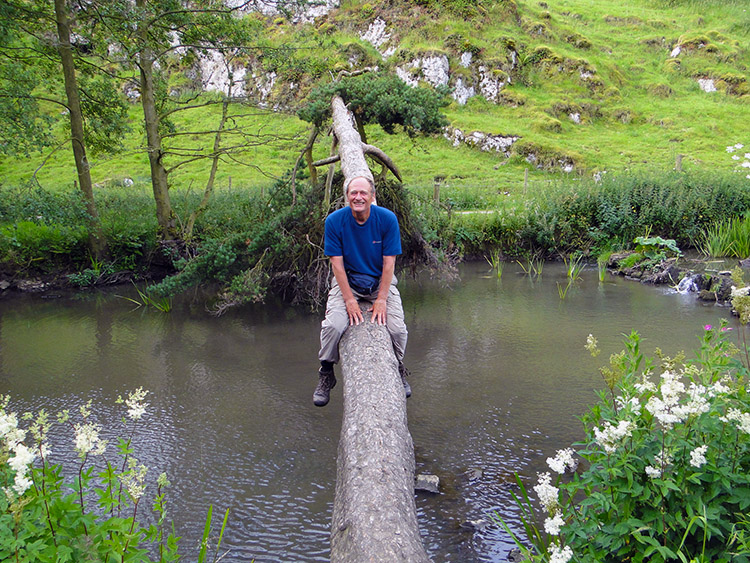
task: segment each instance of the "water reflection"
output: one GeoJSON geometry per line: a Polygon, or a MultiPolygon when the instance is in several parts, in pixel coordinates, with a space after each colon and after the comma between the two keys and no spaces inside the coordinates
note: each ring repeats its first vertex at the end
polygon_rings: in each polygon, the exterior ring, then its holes
{"type": "MultiPolygon", "coordinates": [[[[341,388],[335,388],[330,406],[314,409],[310,396],[316,380],[319,316],[287,308],[252,306],[216,319],[190,302],[180,303],[170,315],[132,309],[131,303],[99,293],[89,298],[48,300],[26,297],[0,302],[0,386],[12,395],[17,410],[70,408],[93,397],[98,421],[116,428],[123,414],[112,407],[115,397],[139,386],[150,390],[150,413],[135,438],[140,458],[153,477],[166,470],[173,484],[171,513],[186,550],[196,548],[209,503],[217,515],[230,508],[230,522],[224,541],[230,552],[222,561],[308,562],[328,560],[328,534],[335,479],[335,460],[341,416],[341,388]]],[[[495,510],[517,525],[517,517],[510,493],[515,470],[531,478],[556,449],[582,437],[577,419],[601,387],[597,366],[621,346],[621,335],[635,328],[643,334],[647,354],[659,345],[668,355],[693,346],[702,326],[729,317],[728,310],[697,303],[693,297],[613,278],[601,284],[592,270],[561,301],[556,283],[566,283],[562,267],[546,265],[541,279],[534,281],[507,265],[501,280],[488,274],[484,263],[464,266],[461,282],[449,288],[436,281],[403,279],[401,284],[410,336],[407,358],[414,395],[407,405],[419,471],[441,475],[443,494],[417,497],[422,536],[434,561],[504,561],[512,543],[496,525],[475,533],[460,526],[463,521],[485,519],[495,510]],[[595,361],[582,348],[589,332],[597,336],[604,353],[595,361]]]]}

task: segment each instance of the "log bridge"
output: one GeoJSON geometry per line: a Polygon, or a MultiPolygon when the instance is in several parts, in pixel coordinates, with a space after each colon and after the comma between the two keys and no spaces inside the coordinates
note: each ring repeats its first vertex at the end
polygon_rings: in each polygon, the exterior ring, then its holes
{"type": "Polygon", "coordinates": [[[390,337],[385,327],[372,323],[365,311],[365,322],[347,329],[339,344],[343,386],[344,410],[337,459],[337,473],[331,532],[331,563],[397,562],[420,563],[430,561],[423,546],[418,529],[414,489],[415,465],[413,443],[407,426],[406,399],[390,337]]]}
{"type": "MultiPolygon", "coordinates": [[[[390,337],[385,326],[373,324],[365,311],[365,322],[349,327],[339,343],[340,363],[343,379],[343,396],[344,410],[337,459],[337,473],[331,532],[331,563],[426,563],[430,561],[420,538],[417,520],[414,486],[415,464],[413,442],[407,426],[406,399],[390,337]]],[[[401,180],[397,169],[382,151],[362,142],[353,117],[339,96],[332,98],[333,135],[346,185],[353,178],[362,176],[373,179],[364,155],[372,155],[401,180]]],[[[328,159],[314,164],[319,166],[332,165],[332,160],[328,159]]]]}

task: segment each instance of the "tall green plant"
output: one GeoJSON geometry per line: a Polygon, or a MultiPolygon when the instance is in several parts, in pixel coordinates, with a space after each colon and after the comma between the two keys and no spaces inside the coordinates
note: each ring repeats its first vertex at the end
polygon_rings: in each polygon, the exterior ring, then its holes
{"type": "MultiPolygon", "coordinates": [[[[723,324],[718,329],[707,325],[694,360],[662,357],[658,377],[653,360],[642,355],[638,333],[628,336],[624,352],[611,356],[609,366],[602,369],[607,387],[597,404],[583,418],[586,435],[576,451],[567,447],[546,460],[552,472],[542,473],[533,489],[545,514],[544,535],[534,527],[527,537],[535,546],[526,552],[533,561],[567,562],[664,561],[729,563],[750,561],[746,539],[750,494],[750,395],[746,389],[748,369],[733,358],[738,349],[726,339],[730,329],[723,324]],[[576,471],[580,458],[586,462],[576,471]]],[[[586,347],[594,354],[599,353],[595,339],[591,335],[586,347]]]]}
{"type": "MultiPolygon", "coordinates": [[[[166,490],[170,485],[164,472],[151,484],[147,481],[148,469],[135,456],[133,438],[137,426],[146,412],[148,391],[139,388],[116,401],[125,407],[122,432],[114,449],[102,438],[103,428],[94,418],[91,400],[80,407],[75,414],[66,410],[57,414],[56,423],[69,429],[75,449],[75,461],[67,465],[53,460],[59,445],[52,449],[49,444],[55,417],[43,409],[34,414],[26,413],[21,416],[9,409],[10,397],[0,395],[0,483],[3,493],[0,497],[0,561],[56,563],[92,561],[117,561],[139,563],[178,561],[178,539],[168,525],[166,490]],[[153,497],[154,524],[143,524],[144,503],[149,490],[153,497]]],[[[205,561],[209,547],[205,533],[200,560],[205,561]]],[[[206,526],[211,529],[210,510],[206,526]]],[[[222,534],[227,520],[225,515],[222,534]]],[[[219,549],[221,536],[215,550],[219,549]]]]}

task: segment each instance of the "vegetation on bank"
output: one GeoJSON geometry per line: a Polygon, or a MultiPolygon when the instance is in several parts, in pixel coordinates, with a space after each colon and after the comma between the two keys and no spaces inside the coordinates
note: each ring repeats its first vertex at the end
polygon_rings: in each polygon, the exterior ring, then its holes
{"type": "MultiPolygon", "coordinates": [[[[149,288],[154,297],[172,296],[197,285],[219,286],[216,310],[251,300],[262,300],[268,291],[290,301],[314,305],[320,301],[328,270],[322,254],[323,192],[302,182],[295,206],[285,181],[260,190],[238,188],[219,190],[196,223],[193,244],[179,247],[159,240],[151,193],[145,185],[99,189],[96,194],[109,255],[104,261],[93,258],[87,250],[87,217],[79,192],[4,188],[0,200],[0,269],[7,280],[41,277],[80,287],[134,280],[159,282],[149,288]]],[[[428,247],[444,264],[470,256],[533,257],[554,258],[576,254],[592,260],[611,251],[631,248],[636,237],[648,235],[674,239],[681,248],[700,247],[716,224],[742,215],[750,206],[746,179],[736,174],[709,174],[668,172],[625,176],[606,175],[599,181],[558,182],[538,187],[524,198],[498,194],[489,205],[483,195],[464,191],[435,201],[433,192],[384,181],[379,196],[381,203],[396,210],[402,222],[405,255],[399,262],[403,268],[423,263],[428,247]],[[475,211],[477,207],[490,208],[484,212],[475,211]]],[[[195,192],[178,192],[173,196],[179,222],[194,207],[202,195],[195,192]]]]}
{"type": "MultiPolygon", "coordinates": [[[[714,327],[707,325],[697,354],[687,361],[683,353],[674,358],[664,357],[657,348],[657,359],[644,356],[636,331],[627,338],[625,350],[610,357],[609,364],[601,369],[606,386],[597,404],[583,417],[586,439],[546,459],[551,471],[539,474],[532,495],[543,510],[543,529],[536,524],[535,510],[520,478],[520,504],[527,538],[515,538],[529,561],[550,563],[620,561],[721,563],[750,561],[750,399],[746,387],[750,375],[745,334],[735,339],[727,326],[714,327]]],[[[595,338],[590,334],[586,346],[595,357],[599,352],[595,338]]],[[[747,302],[733,304],[747,317],[747,302]]]]}
{"type": "MultiPolygon", "coordinates": [[[[77,412],[63,411],[54,414],[42,409],[37,412],[16,413],[11,409],[11,397],[0,394],[0,556],[3,561],[53,563],[113,560],[136,563],[168,563],[182,559],[185,549],[178,549],[179,540],[168,514],[168,490],[171,485],[165,472],[153,480],[148,474],[149,469],[137,459],[139,446],[132,440],[149,406],[145,400],[149,392],[139,388],[115,402],[125,407],[115,445],[102,438],[112,430],[96,422],[91,401],[79,406],[77,412]],[[59,441],[65,433],[72,438],[73,452],[59,441]]],[[[225,514],[217,539],[213,537],[212,507],[209,506],[202,541],[191,550],[192,560],[203,563],[220,559],[219,552],[229,512],[225,514]]]]}

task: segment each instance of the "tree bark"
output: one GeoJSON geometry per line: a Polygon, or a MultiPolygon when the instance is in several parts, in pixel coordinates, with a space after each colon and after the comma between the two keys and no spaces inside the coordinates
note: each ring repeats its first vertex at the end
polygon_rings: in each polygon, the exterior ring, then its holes
{"type": "MultiPolygon", "coordinates": [[[[143,110],[149,160],[151,172],[152,187],[155,199],[157,220],[161,237],[165,240],[174,240],[177,236],[176,219],[171,204],[168,188],[167,171],[162,161],[163,154],[159,126],[160,120],[157,109],[153,71],[154,63],[154,56],[148,44],[148,31],[145,21],[140,21],[138,25],[137,34],[142,46],[139,52],[140,91],[143,110]]],[[[141,11],[146,11],[146,0],[136,0],[136,5],[141,11]]]]}
{"type": "MultiPolygon", "coordinates": [[[[370,322],[371,315],[364,313],[365,322],[347,329],[339,344],[344,392],[344,411],[337,458],[337,474],[331,532],[331,563],[397,562],[421,563],[429,561],[419,535],[414,492],[414,474],[415,468],[413,442],[408,429],[405,392],[399,374],[391,340],[386,328],[370,322]]],[[[341,98],[335,96],[332,101],[333,113],[333,127],[346,185],[352,178],[363,176],[373,179],[364,157],[363,144],[351,117],[341,98]]]]}
{"type": "Polygon", "coordinates": [[[362,147],[362,141],[355,124],[352,116],[339,96],[335,96],[332,101],[333,125],[333,130],[339,145],[338,151],[341,158],[341,168],[345,178],[345,186],[349,179],[357,177],[366,177],[374,182],[373,176],[367,164],[362,147]]]}
{"type": "Polygon", "coordinates": [[[71,34],[68,11],[66,0],[54,0],[55,17],[56,21],[58,38],[58,50],[61,59],[72,137],[72,146],[79,184],[85,200],[87,212],[89,216],[89,246],[92,256],[97,260],[102,259],[106,252],[106,242],[103,235],[95,202],[89,164],[87,158],[85,147],[83,117],[80,101],[72,49],[70,40],[71,34]]]}
{"type": "Polygon", "coordinates": [[[414,490],[415,463],[412,439],[407,427],[406,400],[390,338],[385,327],[370,322],[370,316],[365,314],[365,322],[347,329],[339,344],[343,382],[344,411],[337,460],[337,475],[331,533],[331,563],[390,562],[420,563],[429,561],[419,535],[414,490]]]}

